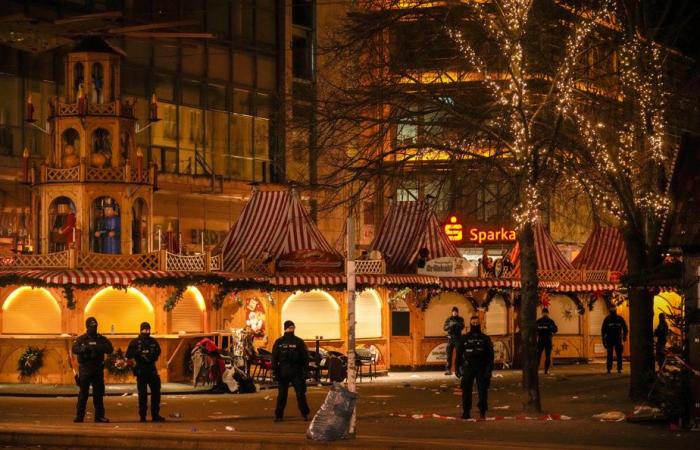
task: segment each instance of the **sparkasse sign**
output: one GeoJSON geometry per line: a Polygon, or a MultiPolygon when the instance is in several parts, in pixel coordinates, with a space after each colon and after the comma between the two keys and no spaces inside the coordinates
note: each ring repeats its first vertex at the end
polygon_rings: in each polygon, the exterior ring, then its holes
{"type": "Polygon", "coordinates": [[[469,229],[468,241],[474,243],[481,244],[485,242],[491,242],[516,241],[516,231],[502,227],[495,230],[491,229],[487,230],[481,229],[475,227],[469,229]]]}

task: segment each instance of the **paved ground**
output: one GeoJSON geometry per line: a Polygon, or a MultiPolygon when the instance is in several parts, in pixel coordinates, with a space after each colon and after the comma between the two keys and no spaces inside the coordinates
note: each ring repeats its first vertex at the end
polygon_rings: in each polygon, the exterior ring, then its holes
{"type": "MultiPolygon", "coordinates": [[[[459,398],[454,392],[458,380],[433,372],[396,374],[360,385],[357,437],[355,441],[333,444],[338,448],[477,448],[482,449],[587,448],[671,448],[675,449],[696,448],[700,435],[695,432],[673,432],[664,424],[603,423],[590,418],[594,414],[609,410],[629,411],[635,406],[626,399],[627,375],[601,375],[602,365],[559,367],[555,376],[543,379],[542,390],[546,413],[570,415],[571,420],[498,420],[479,422],[438,419],[431,416],[459,416],[459,398]],[[410,418],[421,413],[424,418],[410,418]]],[[[93,448],[109,447],[114,448],[217,448],[240,445],[250,448],[311,448],[313,443],[304,439],[307,426],[297,414],[292,392],[286,421],[279,423],[272,423],[275,390],[246,395],[170,395],[163,398],[163,413],[169,420],[164,424],[137,423],[136,396],[107,397],[106,404],[110,424],[72,424],[75,398],[0,398],[0,445],[19,445],[11,448],[35,448],[54,449],[75,448],[81,445],[93,448]]],[[[518,385],[520,374],[513,371],[495,372],[490,395],[491,415],[515,417],[520,414],[521,394],[518,385]]],[[[324,400],[328,387],[309,387],[309,401],[314,412],[324,400]]]]}

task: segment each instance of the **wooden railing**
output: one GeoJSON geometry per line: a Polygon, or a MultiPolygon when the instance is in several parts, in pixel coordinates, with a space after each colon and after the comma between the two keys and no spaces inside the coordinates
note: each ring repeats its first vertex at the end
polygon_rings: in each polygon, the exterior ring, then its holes
{"type": "Polygon", "coordinates": [[[275,270],[274,266],[274,262],[269,262],[267,263],[260,259],[256,259],[242,258],[241,261],[242,267],[242,271],[245,273],[264,275],[268,276],[274,274],[275,270]]]}
{"type": "Polygon", "coordinates": [[[62,269],[69,268],[72,251],[66,250],[66,251],[44,254],[30,254],[26,255],[22,254],[14,256],[6,257],[0,259],[0,270],[14,269],[23,268],[27,269],[42,268],[55,268],[62,269]]]}
{"type": "Polygon", "coordinates": [[[355,260],[355,268],[356,274],[386,274],[386,266],[385,261],[380,259],[381,260],[355,260]]]}
{"type": "Polygon", "coordinates": [[[208,254],[188,255],[180,255],[167,252],[166,261],[166,270],[173,271],[178,271],[201,272],[207,271],[207,264],[208,254]]]}
{"type": "Polygon", "coordinates": [[[210,258],[210,270],[213,271],[221,271],[223,267],[223,257],[221,253],[220,253],[216,255],[212,255],[210,258]]]}
{"type": "Polygon", "coordinates": [[[161,257],[160,252],[152,252],[148,253],[131,255],[119,255],[96,253],[88,253],[78,256],[77,266],[86,269],[119,270],[161,270],[161,257]]]}
{"type": "Polygon", "coordinates": [[[58,183],[93,182],[103,182],[130,183],[149,184],[155,177],[155,167],[144,163],[144,166],[140,174],[132,164],[127,164],[121,167],[113,167],[101,168],[89,166],[84,158],[78,165],[70,168],[53,168],[45,165],[41,167],[40,177],[39,178],[41,183],[58,183]]]}

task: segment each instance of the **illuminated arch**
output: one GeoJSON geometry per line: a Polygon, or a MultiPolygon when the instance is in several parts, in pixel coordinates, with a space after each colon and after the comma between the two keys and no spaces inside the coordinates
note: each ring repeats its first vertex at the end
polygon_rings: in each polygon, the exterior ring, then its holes
{"type": "MultiPolygon", "coordinates": [[[[558,335],[572,335],[580,333],[580,326],[579,315],[577,306],[572,299],[564,295],[551,295],[548,308],[550,318],[555,321],[558,328],[558,335]]],[[[538,307],[538,311],[541,315],[541,307],[538,307]]]]}
{"type": "Polygon", "coordinates": [[[177,333],[181,331],[190,332],[204,332],[204,313],[206,309],[205,301],[199,289],[191,285],[184,293],[182,297],[173,310],[171,311],[170,332],[177,333]]]}
{"type": "Polygon", "coordinates": [[[321,336],[325,339],[340,339],[340,308],[335,299],[325,291],[315,290],[305,292],[299,292],[290,296],[284,303],[282,309],[282,323],[287,320],[295,321],[297,335],[304,339],[312,340],[317,336],[321,336]]]}
{"type": "Polygon", "coordinates": [[[438,297],[432,299],[425,313],[424,333],[426,337],[444,337],[446,333],[443,328],[445,320],[450,316],[452,307],[457,306],[459,309],[459,315],[465,318],[465,325],[467,325],[470,317],[474,310],[472,304],[463,296],[455,292],[446,291],[441,293],[438,297]]]}
{"type": "Polygon", "coordinates": [[[485,315],[485,332],[489,335],[507,335],[507,307],[505,301],[501,295],[496,295],[491,301],[485,315]]]}
{"type": "Polygon", "coordinates": [[[150,322],[154,333],[156,331],[154,307],[150,301],[142,292],[132,287],[122,290],[111,287],[107,287],[96,293],[90,300],[86,306],[84,312],[85,317],[94,316],[98,322],[100,332],[104,334],[112,332],[112,326],[115,333],[124,334],[138,334],[141,322],[150,322]]]}
{"type": "Polygon", "coordinates": [[[11,292],[2,304],[2,334],[58,334],[62,332],[61,319],[61,308],[59,303],[48,290],[41,288],[34,288],[27,286],[18,288],[11,292]]]}
{"type": "Polygon", "coordinates": [[[372,289],[368,289],[358,295],[356,301],[356,338],[377,338],[382,336],[382,307],[381,300],[377,292],[372,289]]]}

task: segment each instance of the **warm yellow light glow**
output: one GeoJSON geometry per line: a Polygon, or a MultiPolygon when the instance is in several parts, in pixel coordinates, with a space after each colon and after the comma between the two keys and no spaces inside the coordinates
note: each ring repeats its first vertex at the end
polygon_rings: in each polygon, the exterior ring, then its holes
{"type": "Polygon", "coordinates": [[[155,321],[154,307],[147,297],[137,289],[131,288],[124,290],[108,287],[98,292],[88,303],[84,311],[85,317],[93,316],[97,319],[101,333],[112,333],[125,334],[138,333],[142,322],[150,322],[154,334],[159,326],[155,321]]]}
{"type": "MultiPolygon", "coordinates": [[[[135,288],[130,287],[126,289],[126,294],[133,296],[141,300],[142,303],[148,308],[149,312],[153,312],[154,310],[153,306],[150,301],[145,295],[135,288]]],[[[88,315],[95,302],[97,301],[106,294],[116,290],[115,288],[109,287],[103,289],[93,296],[86,306],[85,310],[85,314],[88,315]]]]}
{"type": "Polygon", "coordinates": [[[2,305],[2,333],[7,334],[57,334],[61,332],[61,308],[59,303],[48,290],[41,288],[33,288],[26,285],[11,292],[2,305]]]}
{"type": "MultiPolygon", "coordinates": [[[[335,299],[329,294],[325,291],[317,289],[315,289],[306,292],[319,293],[328,300],[328,301],[336,311],[339,311],[339,307],[335,299]]],[[[297,297],[305,294],[305,292],[297,291],[294,295],[290,296],[284,304],[282,309],[283,313],[290,303],[297,299],[297,297]]]]}
{"type": "Polygon", "coordinates": [[[52,300],[51,304],[52,304],[56,311],[60,313],[60,305],[51,294],[49,291],[43,288],[35,288],[28,286],[24,286],[14,290],[6,299],[2,306],[2,310],[6,311],[10,308],[12,303],[20,296],[24,294],[25,292],[35,290],[42,293],[46,297],[52,300]]]}
{"type": "Polygon", "coordinates": [[[206,305],[202,294],[200,290],[194,286],[190,286],[187,288],[187,292],[191,293],[193,296],[201,312],[206,310],[206,305]]]}

